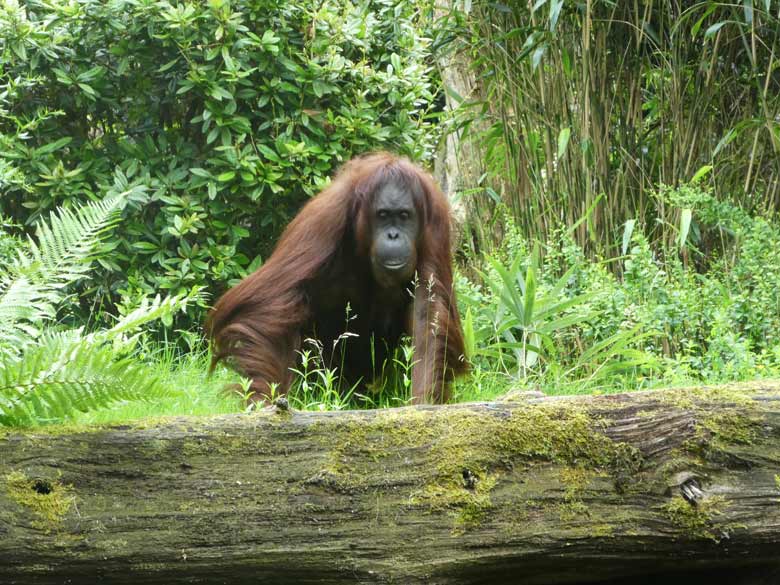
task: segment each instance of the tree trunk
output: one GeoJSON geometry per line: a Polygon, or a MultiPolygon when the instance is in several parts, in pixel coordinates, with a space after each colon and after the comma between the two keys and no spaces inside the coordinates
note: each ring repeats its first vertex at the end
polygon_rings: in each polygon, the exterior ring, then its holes
{"type": "MultiPolygon", "coordinates": [[[[469,57],[467,43],[458,42],[457,36],[438,51],[437,63],[442,82],[445,106],[445,133],[440,144],[434,170],[435,178],[450,201],[457,236],[460,237],[468,215],[467,192],[475,190],[480,186],[480,179],[485,172],[483,147],[476,137],[486,130],[486,126],[474,104],[482,99],[473,63],[469,57]]],[[[463,34],[458,25],[450,21],[455,12],[468,13],[461,0],[452,0],[446,4],[437,4],[435,11],[440,27],[449,28],[463,34]]]]}
{"type": "Polygon", "coordinates": [[[777,583],[780,548],[780,384],[758,382],[737,387],[673,390],[594,397],[570,397],[336,413],[274,411],[209,418],[179,418],[100,428],[55,428],[0,434],[0,582],[5,583],[491,583],[553,584],[564,583],[777,583]]]}

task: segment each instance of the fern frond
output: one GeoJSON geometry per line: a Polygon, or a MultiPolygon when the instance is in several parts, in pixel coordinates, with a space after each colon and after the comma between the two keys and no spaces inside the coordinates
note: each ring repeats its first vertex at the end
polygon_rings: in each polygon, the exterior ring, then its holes
{"type": "Polygon", "coordinates": [[[119,319],[110,329],[98,333],[102,336],[109,338],[134,331],[146,323],[156,320],[170,321],[177,311],[184,311],[190,302],[202,300],[203,296],[199,288],[194,288],[187,295],[183,294],[162,298],[158,295],[151,300],[147,297],[143,298],[133,310],[119,319]]]}
{"type": "Polygon", "coordinates": [[[43,320],[53,318],[56,310],[54,305],[52,296],[45,288],[35,284],[26,277],[20,275],[15,278],[5,275],[0,275],[0,350],[11,351],[18,351],[33,340],[40,330],[40,325],[43,320]]]}
{"type": "Polygon", "coordinates": [[[67,285],[79,278],[91,267],[92,253],[102,237],[119,219],[117,213],[125,200],[120,196],[113,196],[102,200],[87,203],[74,210],[61,208],[51,213],[47,222],[41,222],[37,225],[36,234],[37,241],[29,237],[27,258],[29,266],[51,284],[67,285]]]}
{"type": "Polygon", "coordinates": [[[93,251],[107,230],[118,220],[117,213],[124,201],[118,195],[98,202],[91,202],[74,211],[60,209],[50,215],[48,222],[40,222],[37,231],[37,243],[32,237],[28,240],[26,249],[20,249],[16,258],[5,265],[0,275],[0,345],[9,348],[18,348],[30,341],[42,323],[54,317],[57,305],[65,297],[64,288],[85,274],[91,266],[93,251]]]}
{"type": "Polygon", "coordinates": [[[42,315],[53,316],[55,309],[44,291],[32,284],[29,279],[24,276],[20,276],[14,280],[9,282],[8,286],[0,293],[0,335],[2,335],[2,345],[20,346],[35,335],[38,329],[30,324],[39,322],[42,315]]]}
{"type": "Polygon", "coordinates": [[[0,356],[0,426],[24,426],[67,419],[78,411],[84,412],[107,406],[113,402],[149,398],[159,395],[161,388],[159,381],[149,376],[148,367],[129,359],[117,359],[113,350],[107,346],[100,346],[80,340],[72,344],[68,338],[48,337],[46,343],[26,349],[23,357],[0,356]]]}
{"type": "Polygon", "coordinates": [[[82,337],[85,342],[98,344],[111,343],[114,351],[117,356],[126,354],[132,351],[141,335],[143,326],[153,321],[160,320],[167,325],[171,323],[174,315],[179,311],[184,311],[190,302],[202,300],[203,296],[199,288],[195,288],[187,294],[182,294],[171,297],[162,298],[158,295],[151,300],[147,297],[142,298],[136,307],[122,317],[110,328],[92,332],[82,337]]]}

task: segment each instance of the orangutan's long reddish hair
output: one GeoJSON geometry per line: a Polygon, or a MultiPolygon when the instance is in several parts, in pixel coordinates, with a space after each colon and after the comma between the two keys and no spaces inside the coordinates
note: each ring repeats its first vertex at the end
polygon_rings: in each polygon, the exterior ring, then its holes
{"type": "MultiPolygon", "coordinates": [[[[374,314],[385,310],[391,316],[405,310],[407,319],[398,326],[414,338],[413,394],[415,401],[446,401],[449,383],[455,375],[465,370],[463,338],[453,290],[449,205],[430,176],[408,160],[386,153],[377,153],[356,158],[344,165],[327,188],[307,203],[285,230],[273,253],[264,265],[222,296],[211,312],[206,327],[212,341],[213,365],[228,358],[245,375],[250,378],[258,399],[270,396],[269,384],[278,384],[278,391],[286,393],[303,337],[316,334],[321,320],[333,320],[333,315],[316,313],[316,294],[338,295],[341,275],[347,273],[356,275],[361,296],[370,296],[375,289],[367,269],[369,260],[372,199],[380,187],[391,182],[407,186],[412,193],[421,228],[417,243],[417,280],[411,286],[414,296],[403,294],[390,307],[370,299],[363,299],[374,314]]],[[[351,293],[344,292],[344,304],[349,303],[351,293]]],[[[369,340],[361,340],[365,350],[369,340]]]]}

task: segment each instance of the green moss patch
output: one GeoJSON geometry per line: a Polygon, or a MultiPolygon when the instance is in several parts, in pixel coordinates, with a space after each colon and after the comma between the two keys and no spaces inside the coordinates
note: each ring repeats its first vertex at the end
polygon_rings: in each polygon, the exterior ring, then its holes
{"type": "Polygon", "coordinates": [[[33,513],[36,519],[32,522],[32,526],[48,533],[60,526],[65,516],[74,504],[75,498],[72,488],[57,481],[27,477],[23,472],[13,471],[5,476],[7,494],[10,498],[33,513]]]}
{"type": "Polygon", "coordinates": [[[688,537],[693,538],[702,538],[720,541],[720,531],[716,530],[715,523],[715,517],[721,514],[727,501],[721,496],[713,496],[706,498],[694,505],[690,503],[680,496],[676,496],[669,502],[663,506],[663,510],[668,519],[688,537]]]}
{"type": "Polygon", "coordinates": [[[456,529],[469,528],[487,520],[492,507],[491,494],[504,475],[515,468],[547,463],[566,465],[566,477],[562,479],[568,499],[562,513],[583,513],[579,495],[595,472],[625,476],[633,475],[641,466],[641,454],[628,444],[615,442],[602,433],[600,420],[593,418],[582,405],[571,404],[523,405],[493,413],[466,409],[403,411],[377,414],[371,421],[343,420],[336,423],[324,422],[321,431],[331,447],[327,467],[320,473],[343,490],[363,490],[380,479],[382,458],[407,456],[413,450],[415,466],[410,471],[410,480],[421,486],[413,491],[410,503],[434,511],[446,510],[453,512],[456,529]]]}
{"type": "Polygon", "coordinates": [[[702,421],[701,427],[707,430],[713,438],[726,444],[732,444],[749,445],[754,443],[759,437],[760,430],[764,420],[763,416],[754,410],[746,410],[739,411],[730,411],[709,416],[702,421]]]}
{"type": "Polygon", "coordinates": [[[594,475],[594,471],[580,467],[564,467],[560,472],[560,481],[565,490],[563,500],[559,507],[559,517],[564,521],[568,521],[582,516],[586,516],[590,515],[590,511],[581,499],[584,492],[594,475]]]}

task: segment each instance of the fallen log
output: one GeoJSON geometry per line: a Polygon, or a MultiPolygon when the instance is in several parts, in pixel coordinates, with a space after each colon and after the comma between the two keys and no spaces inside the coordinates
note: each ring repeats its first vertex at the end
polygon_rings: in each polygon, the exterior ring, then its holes
{"type": "Polygon", "coordinates": [[[248,415],[171,419],[100,428],[48,428],[0,433],[0,583],[512,583],[535,584],[584,583],[774,583],[780,561],[780,383],[758,382],[741,386],[672,390],[601,396],[548,398],[355,412],[289,412],[282,408],[248,415]]]}

